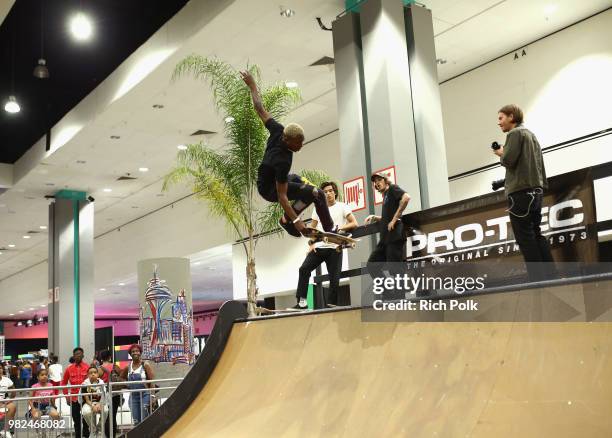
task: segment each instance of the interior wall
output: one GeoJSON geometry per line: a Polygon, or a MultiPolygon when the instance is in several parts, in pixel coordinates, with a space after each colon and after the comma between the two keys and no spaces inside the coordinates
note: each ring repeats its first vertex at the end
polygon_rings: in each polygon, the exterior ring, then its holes
{"type": "MultiPolygon", "coordinates": [[[[525,47],[526,55],[514,60],[514,54],[510,54],[442,84],[441,91],[449,175],[457,175],[498,161],[489,148],[493,140],[503,143],[505,136],[496,125],[497,110],[506,103],[516,103],[525,111],[525,125],[535,133],[543,148],[612,127],[609,104],[612,99],[612,88],[609,84],[612,76],[612,41],[609,30],[612,26],[612,9],[598,15],[525,47]]],[[[612,160],[612,135],[585,143],[545,154],[546,171],[550,176],[612,160]]],[[[451,182],[451,200],[456,201],[489,192],[491,180],[504,176],[500,168],[451,182]]]]}

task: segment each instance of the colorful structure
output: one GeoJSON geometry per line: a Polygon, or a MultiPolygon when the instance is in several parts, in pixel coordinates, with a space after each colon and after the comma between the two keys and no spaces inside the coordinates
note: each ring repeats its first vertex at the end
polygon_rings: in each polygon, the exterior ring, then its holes
{"type": "Polygon", "coordinates": [[[159,362],[179,362],[191,364],[194,360],[194,355],[192,347],[193,341],[193,333],[192,310],[187,304],[185,298],[185,290],[181,289],[175,299],[170,288],[166,285],[164,280],[159,278],[157,265],[154,265],[153,277],[147,283],[147,288],[145,294],[145,305],[140,307],[140,332],[143,351],[143,359],[159,362]],[[171,307],[166,306],[170,301],[174,301],[171,307]]]}

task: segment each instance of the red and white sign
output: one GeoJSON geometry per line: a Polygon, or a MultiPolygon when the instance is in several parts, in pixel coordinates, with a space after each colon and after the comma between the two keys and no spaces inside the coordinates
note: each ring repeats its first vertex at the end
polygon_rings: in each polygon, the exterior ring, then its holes
{"type": "Polygon", "coordinates": [[[353,212],[361,210],[366,208],[365,195],[365,180],[363,176],[361,176],[354,179],[344,182],[343,184],[344,202],[351,208],[353,212]]]}
{"type": "MultiPolygon", "coordinates": [[[[386,175],[390,184],[396,184],[396,173],[395,166],[390,166],[390,167],[378,170],[372,173],[382,173],[386,175]]],[[[375,205],[380,205],[383,201],[383,196],[378,191],[374,190],[375,205]]]]}

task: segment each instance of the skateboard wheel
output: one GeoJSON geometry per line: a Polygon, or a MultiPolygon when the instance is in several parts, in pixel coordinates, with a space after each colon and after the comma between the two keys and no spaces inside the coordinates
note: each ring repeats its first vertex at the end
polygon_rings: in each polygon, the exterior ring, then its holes
{"type": "Polygon", "coordinates": [[[356,244],[355,243],[351,243],[350,246],[353,250],[356,246],[356,244]]]}

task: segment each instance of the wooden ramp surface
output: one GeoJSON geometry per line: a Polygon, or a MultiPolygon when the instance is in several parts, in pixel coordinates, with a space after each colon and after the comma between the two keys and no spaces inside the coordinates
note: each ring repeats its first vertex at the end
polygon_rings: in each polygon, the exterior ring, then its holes
{"type": "Polygon", "coordinates": [[[557,323],[510,322],[502,323],[480,322],[362,322],[360,309],[236,323],[226,348],[210,379],[198,397],[166,433],[167,437],[315,437],[612,437],[612,323],[573,322],[557,323]]]}

